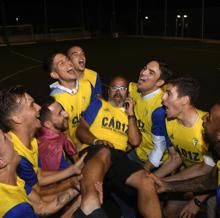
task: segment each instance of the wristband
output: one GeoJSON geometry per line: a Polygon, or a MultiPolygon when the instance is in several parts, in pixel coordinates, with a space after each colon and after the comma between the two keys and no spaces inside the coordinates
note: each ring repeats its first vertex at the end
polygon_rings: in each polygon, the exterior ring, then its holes
{"type": "Polygon", "coordinates": [[[99,139],[96,138],[94,139],[92,144],[95,145],[96,143],[99,139]]]}
{"type": "Polygon", "coordinates": [[[135,115],[128,115],[128,119],[136,119],[135,115]]]}
{"type": "Polygon", "coordinates": [[[204,203],[199,200],[200,199],[194,198],[194,201],[195,205],[199,207],[200,208],[203,204],[204,203]]]}

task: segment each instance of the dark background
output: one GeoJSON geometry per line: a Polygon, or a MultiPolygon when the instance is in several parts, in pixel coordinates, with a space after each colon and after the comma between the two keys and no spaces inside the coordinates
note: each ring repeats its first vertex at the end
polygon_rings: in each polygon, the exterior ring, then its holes
{"type": "Polygon", "coordinates": [[[1,25],[33,24],[35,34],[50,31],[51,28],[79,28],[90,32],[94,35],[101,34],[108,34],[113,32],[117,32],[125,34],[139,34],[154,35],[181,36],[181,32],[183,24],[181,19],[176,18],[177,14],[182,15],[188,15],[184,22],[184,37],[195,37],[200,38],[202,29],[202,17],[204,22],[203,28],[204,34],[204,38],[220,39],[220,0],[186,0],[182,1],[160,0],[133,0],[129,1],[125,0],[64,0],[60,1],[44,0],[33,0],[29,1],[25,0],[1,0],[1,25]],[[148,20],[143,18],[148,15],[148,20]],[[203,7],[204,13],[201,12],[203,7]]]}

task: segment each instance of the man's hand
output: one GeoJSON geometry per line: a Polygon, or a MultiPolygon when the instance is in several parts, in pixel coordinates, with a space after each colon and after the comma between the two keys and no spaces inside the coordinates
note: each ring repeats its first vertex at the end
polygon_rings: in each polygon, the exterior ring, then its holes
{"type": "Polygon", "coordinates": [[[126,98],[124,103],[126,104],[124,105],[127,105],[125,109],[126,113],[129,115],[134,115],[134,100],[133,102],[132,98],[128,97],[126,98]]]}
{"type": "Polygon", "coordinates": [[[73,174],[81,174],[82,169],[84,165],[84,160],[87,154],[86,152],[85,155],[84,153],[80,159],[75,162],[77,163],[74,163],[74,164],[70,166],[73,174]]]}
{"type": "Polygon", "coordinates": [[[195,206],[194,199],[191,200],[187,202],[187,203],[182,210],[179,215],[180,218],[190,218],[195,217],[195,215],[199,212],[200,208],[196,205],[195,206]]]}
{"type": "Polygon", "coordinates": [[[96,182],[95,185],[96,190],[97,190],[100,203],[101,204],[103,204],[103,185],[102,187],[103,183],[101,182],[96,182]]]}
{"type": "Polygon", "coordinates": [[[168,190],[168,183],[164,181],[163,180],[152,173],[151,172],[148,176],[154,180],[156,187],[157,192],[160,193],[167,192],[168,190]]]}

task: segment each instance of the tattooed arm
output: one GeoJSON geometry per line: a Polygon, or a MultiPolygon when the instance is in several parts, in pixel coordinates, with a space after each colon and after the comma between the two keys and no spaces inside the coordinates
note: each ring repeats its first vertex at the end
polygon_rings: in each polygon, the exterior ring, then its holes
{"type": "Polygon", "coordinates": [[[166,192],[185,192],[189,191],[196,192],[205,192],[213,190],[215,190],[217,186],[217,171],[215,166],[210,173],[202,176],[197,177],[190,179],[179,181],[166,182],[152,174],[148,175],[155,181],[156,187],[157,185],[157,190],[159,193],[166,192]]]}
{"type": "Polygon", "coordinates": [[[68,190],[57,195],[50,199],[50,201],[45,201],[39,196],[37,192],[33,191],[28,196],[31,203],[33,207],[36,214],[43,217],[56,213],[58,211],[65,205],[69,202],[75,197],[79,195],[80,194],[76,191],[72,189],[68,189],[68,190]]]}

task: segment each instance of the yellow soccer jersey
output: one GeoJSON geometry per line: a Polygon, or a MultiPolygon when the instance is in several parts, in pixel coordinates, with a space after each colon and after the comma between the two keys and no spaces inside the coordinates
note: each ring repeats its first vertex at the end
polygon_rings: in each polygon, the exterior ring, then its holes
{"type": "Polygon", "coordinates": [[[86,68],[85,67],[83,79],[88,80],[92,85],[94,89],[94,95],[102,95],[102,86],[100,78],[98,74],[94,71],[90,69],[86,68]]]}
{"type": "Polygon", "coordinates": [[[36,184],[38,182],[37,178],[38,170],[38,146],[37,141],[34,137],[31,143],[32,148],[30,149],[27,148],[14,133],[10,131],[9,133],[10,139],[15,149],[21,157],[21,160],[18,167],[17,171],[18,175],[20,178],[18,179],[18,183],[20,186],[24,186],[23,181],[24,179],[25,183],[25,189],[28,195],[31,191],[32,186],[36,184]]]}
{"type": "MultiPolygon", "coordinates": [[[[220,186],[220,160],[217,161],[218,177],[218,186],[220,186]]],[[[219,200],[220,200],[220,199],[219,198],[219,200]]]]}
{"type": "Polygon", "coordinates": [[[203,161],[203,156],[208,150],[208,145],[203,139],[203,132],[204,130],[202,126],[203,121],[202,119],[205,115],[207,113],[200,110],[197,110],[197,111],[199,115],[197,122],[191,127],[185,127],[181,124],[179,123],[177,119],[171,120],[170,121],[166,120],[166,126],[169,138],[178,153],[179,153],[184,164],[187,167],[192,165],[203,161]]]}
{"type": "Polygon", "coordinates": [[[25,202],[29,202],[27,198],[27,196],[24,189],[21,189],[23,188],[19,186],[15,186],[3,183],[0,183],[0,206],[0,217],[3,217],[6,213],[17,205],[25,202]]]}
{"type": "Polygon", "coordinates": [[[97,77],[97,73],[94,71],[90,69],[86,68],[85,67],[83,79],[90,81],[90,83],[91,83],[94,88],[95,86],[97,77]]]}
{"type": "MultiPolygon", "coordinates": [[[[153,132],[153,124],[154,126],[153,120],[154,112],[162,106],[162,102],[163,90],[159,89],[152,93],[146,96],[142,97],[138,91],[137,84],[135,83],[130,83],[129,85],[129,89],[130,97],[134,100],[135,104],[135,108],[134,109],[137,120],[138,128],[139,128],[142,135],[142,141],[140,145],[136,149],[136,153],[140,160],[144,161],[144,162],[148,160],[149,159],[149,155],[154,147],[153,138],[154,133],[153,132]]],[[[163,155],[162,159],[163,161],[167,158],[168,154],[167,150],[163,155]]],[[[163,137],[163,134],[159,133],[158,132],[157,137],[163,137]]],[[[164,118],[165,117],[161,118],[164,123],[164,118]]]]}
{"type": "Polygon", "coordinates": [[[69,118],[68,120],[69,128],[69,132],[72,139],[74,143],[78,143],[79,142],[75,134],[77,126],[78,128],[80,116],[83,111],[85,111],[90,103],[92,93],[91,84],[86,80],[80,80],[79,82],[79,86],[77,92],[74,94],[68,92],[64,90],[59,89],[59,87],[52,91],[51,95],[60,103],[68,114],[69,118]]]}
{"type": "MultiPolygon", "coordinates": [[[[115,149],[117,149],[125,151],[127,147],[128,137],[127,133],[128,131],[128,120],[127,115],[122,108],[113,107],[110,103],[103,100],[101,100],[97,99],[96,103],[94,102],[95,106],[91,105],[88,109],[83,115],[85,119],[90,126],[90,128],[89,129],[96,138],[104,140],[111,142],[114,146],[115,149]]],[[[89,145],[83,145],[83,148],[87,147],[89,145]]]]}

